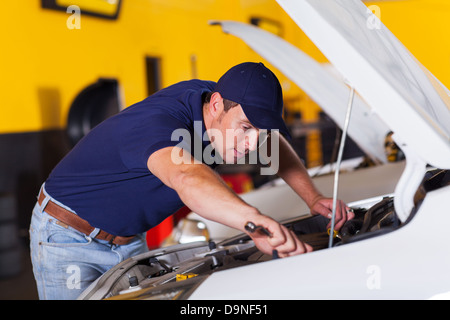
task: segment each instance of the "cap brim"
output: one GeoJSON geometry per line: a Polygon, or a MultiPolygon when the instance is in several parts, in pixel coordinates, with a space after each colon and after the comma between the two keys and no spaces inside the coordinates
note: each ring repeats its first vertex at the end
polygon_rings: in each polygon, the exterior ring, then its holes
{"type": "Polygon", "coordinates": [[[291,140],[292,138],[290,133],[282,117],[277,113],[257,108],[247,105],[241,105],[244,112],[246,116],[252,125],[259,129],[274,130],[278,130],[286,139],[291,140]],[[254,112],[251,111],[254,110],[254,112]]]}

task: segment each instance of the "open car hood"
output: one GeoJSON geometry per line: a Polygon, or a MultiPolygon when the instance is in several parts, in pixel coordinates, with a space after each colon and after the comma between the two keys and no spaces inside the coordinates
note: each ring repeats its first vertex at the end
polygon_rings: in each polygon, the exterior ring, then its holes
{"type": "MultiPolygon", "coordinates": [[[[350,90],[330,64],[321,64],[296,47],[274,34],[252,25],[233,21],[211,21],[211,25],[220,25],[225,33],[234,35],[240,38],[255,51],[268,61],[298,86],[329,115],[340,128],[344,128],[345,113],[347,106],[350,90]]],[[[390,129],[371,109],[369,105],[359,96],[355,96],[352,115],[352,121],[348,128],[348,134],[363,151],[376,162],[386,163],[384,144],[385,138],[390,129]]]]}
{"type": "MultiPolygon", "coordinates": [[[[383,123],[394,133],[394,139],[405,154],[408,163],[395,191],[395,205],[398,216],[404,222],[408,217],[414,204],[413,197],[425,173],[427,165],[449,170],[450,164],[450,101],[449,92],[425,67],[421,65],[401,43],[360,0],[276,0],[328,59],[349,85],[363,98],[355,97],[351,122],[360,122],[366,124],[377,117],[366,115],[375,112],[382,121],[379,125],[369,124],[369,129],[384,132],[383,123]]],[[[332,81],[331,76],[319,65],[309,62],[309,68],[303,69],[308,58],[297,49],[296,58],[289,67],[293,70],[300,65],[298,72],[314,70],[309,79],[321,74],[319,81],[332,81]]],[[[282,61],[286,56],[269,54],[269,49],[259,46],[258,53],[264,51],[264,56],[281,71],[290,74],[286,67],[281,68],[282,61]]],[[[367,139],[371,135],[365,133],[367,145],[357,138],[358,132],[351,133],[352,123],[349,127],[349,133],[365,152],[375,139],[367,139]]],[[[350,89],[343,90],[338,78],[332,85],[333,90],[339,87],[342,95],[350,89]]],[[[323,99],[330,94],[325,88],[320,98],[320,93],[315,93],[314,97],[323,99]]],[[[274,41],[273,35],[264,35],[266,40],[274,41]]],[[[345,108],[339,107],[343,119],[345,108]]],[[[301,86],[304,90],[307,84],[303,81],[301,86]]],[[[308,94],[312,94],[313,90],[305,90],[308,94]]],[[[323,108],[325,103],[319,103],[323,108]]],[[[253,42],[246,37],[246,41],[253,42]]]]}
{"type": "Polygon", "coordinates": [[[447,91],[411,54],[401,43],[379,20],[370,27],[370,22],[378,18],[359,0],[276,0],[334,66],[379,115],[395,134],[395,140],[402,146],[406,146],[425,162],[433,166],[449,169],[450,165],[450,99],[447,91]]]}

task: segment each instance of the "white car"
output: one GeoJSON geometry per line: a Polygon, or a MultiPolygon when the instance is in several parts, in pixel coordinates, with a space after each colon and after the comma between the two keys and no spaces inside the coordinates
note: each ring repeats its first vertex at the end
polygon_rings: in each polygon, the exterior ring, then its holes
{"type": "MultiPolygon", "coordinates": [[[[278,0],[278,2],[323,53],[347,82],[394,133],[394,138],[407,157],[404,170],[392,194],[348,203],[355,210],[356,218],[346,223],[335,237],[327,235],[325,218],[307,215],[283,222],[303,240],[314,246],[314,252],[282,259],[261,254],[247,235],[239,235],[218,243],[197,242],[177,245],[152,251],[129,259],[117,265],[103,275],[82,294],[79,299],[191,299],[195,300],[278,299],[415,299],[450,298],[450,244],[448,237],[450,194],[450,92],[418,62],[379,20],[376,28],[368,28],[367,20],[377,19],[360,0],[278,0]]],[[[359,180],[355,188],[363,188],[371,182],[359,180]]]]}

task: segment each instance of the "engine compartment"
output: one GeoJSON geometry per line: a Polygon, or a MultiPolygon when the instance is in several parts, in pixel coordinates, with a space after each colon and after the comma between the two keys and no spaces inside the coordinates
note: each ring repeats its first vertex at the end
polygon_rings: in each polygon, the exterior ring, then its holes
{"type": "MultiPolygon", "coordinates": [[[[102,276],[95,285],[82,295],[80,299],[133,299],[137,298],[154,299],[182,299],[188,297],[193,290],[206,278],[213,273],[232,268],[268,261],[277,258],[259,251],[249,236],[244,233],[221,242],[199,242],[176,245],[151,251],[129,259],[117,265],[102,276]]],[[[450,184],[450,173],[446,170],[429,170],[415,196],[415,206],[408,220],[402,224],[396,215],[393,201],[394,197],[390,195],[367,200],[350,205],[355,214],[355,218],[346,222],[333,239],[333,246],[340,246],[378,236],[394,231],[408,223],[414,216],[424,198],[428,192],[450,184]]],[[[312,246],[314,251],[326,249],[329,244],[329,236],[327,228],[330,219],[320,216],[305,215],[282,223],[294,232],[298,238],[312,246]]]]}

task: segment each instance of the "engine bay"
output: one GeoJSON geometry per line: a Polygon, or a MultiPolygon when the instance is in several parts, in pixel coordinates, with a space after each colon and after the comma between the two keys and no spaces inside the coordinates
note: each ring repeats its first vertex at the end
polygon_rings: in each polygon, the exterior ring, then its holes
{"type": "MultiPolygon", "coordinates": [[[[96,283],[83,294],[80,299],[183,299],[188,297],[203,280],[213,273],[232,268],[259,263],[278,258],[260,252],[247,234],[242,234],[220,242],[198,242],[176,245],[151,251],[126,260],[114,267],[98,279],[96,283]]],[[[378,236],[394,231],[408,223],[413,217],[428,192],[450,184],[450,173],[446,170],[429,170],[415,196],[415,206],[407,222],[401,223],[395,212],[393,196],[379,197],[352,204],[355,215],[353,219],[346,222],[333,238],[332,246],[340,246],[378,236]]],[[[326,249],[329,245],[329,231],[327,227],[330,219],[320,216],[305,215],[282,223],[296,233],[299,239],[311,245],[314,251],[326,249]]]]}

